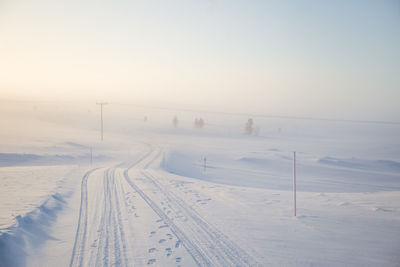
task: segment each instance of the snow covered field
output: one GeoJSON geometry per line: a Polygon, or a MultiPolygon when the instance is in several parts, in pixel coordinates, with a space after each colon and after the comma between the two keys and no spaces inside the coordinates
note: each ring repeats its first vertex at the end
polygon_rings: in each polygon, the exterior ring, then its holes
{"type": "Polygon", "coordinates": [[[258,135],[243,135],[247,115],[147,108],[135,106],[108,105],[105,114],[105,141],[99,141],[99,110],[79,106],[67,112],[62,106],[47,103],[34,108],[3,104],[1,113],[10,113],[1,132],[0,161],[0,266],[364,266],[400,266],[400,125],[372,123],[252,116],[258,135]],[[292,151],[297,151],[298,173],[297,217],[293,217],[292,176],[292,151]],[[194,117],[205,118],[204,129],[193,128],[194,117]],[[174,115],[179,117],[179,126],[174,129],[171,122],[174,115]],[[93,152],[93,165],[90,164],[90,147],[93,152]]]}

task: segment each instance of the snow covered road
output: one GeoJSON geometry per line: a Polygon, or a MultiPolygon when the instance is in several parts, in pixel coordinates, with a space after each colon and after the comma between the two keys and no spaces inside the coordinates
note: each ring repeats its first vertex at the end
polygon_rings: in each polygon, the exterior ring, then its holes
{"type": "MultiPolygon", "coordinates": [[[[141,159],[128,167],[126,163],[108,168],[94,169],[86,173],[82,180],[81,189],[81,201],[79,219],[74,246],[69,266],[127,266],[152,264],[196,266],[255,266],[259,265],[252,257],[220,231],[214,227],[172,190],[161,183],[162,179],[151,174],[148,169],[153,163],[161,160],[162,151],[158,148],[151,148],[141,159]]],[[[178,186],[174,189],[179,190],[178,186]]]]}

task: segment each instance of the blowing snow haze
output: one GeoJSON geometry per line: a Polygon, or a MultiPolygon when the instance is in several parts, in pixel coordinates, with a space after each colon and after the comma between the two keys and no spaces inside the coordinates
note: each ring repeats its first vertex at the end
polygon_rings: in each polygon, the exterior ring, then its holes
{"type": "Polygon", "coordinates": [[[114,1],[0,0],[0,267],[67,266],[71,267],[186,266],[399,266],[400,258],[400,1],[343,1],[217,1],[114,1]]]}
{"type": "Polygon", "coordinates": [[[221,111],[249,112],[273,115],[371,120],[399,121],[400,78],[400,9],[398,1],[251,1],[126,1],[101,2],[95,1],[5,1],[0,3],[0,89],[2,98],[33,100],[111,101],[148,104],[206,108],[221,111]]]}

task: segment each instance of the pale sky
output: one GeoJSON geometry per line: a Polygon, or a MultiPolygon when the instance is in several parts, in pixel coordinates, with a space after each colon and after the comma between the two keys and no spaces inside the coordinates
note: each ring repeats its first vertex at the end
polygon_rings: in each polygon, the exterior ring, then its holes
{"type": "Polygon", "coordinates": [[[161,1],[114,1],[0,0],[0,97],[42,100],[97,100],[139,103],[175,103],[187,106],[206,107],[223,110],[281,115],[355,119],[400,121],[400,1],[367,1],[235,1],[201,0],[161,1]]]}

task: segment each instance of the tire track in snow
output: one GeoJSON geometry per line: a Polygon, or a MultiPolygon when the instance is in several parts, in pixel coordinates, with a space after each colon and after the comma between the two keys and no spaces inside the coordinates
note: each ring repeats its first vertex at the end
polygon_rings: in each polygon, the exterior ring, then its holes
{"type": "MultiPolygon", "coordinates": [[[[120,239],[120,249],[122,249],[122,257],[119,262],[121,265],[128,266],[127,257],[127,246],[125,238],[125,232],[123,228],[122,215],[120,207],[120,203],[118,198],[117,185],[115,182],[115,173],[116,169],[113,169],[112,179],[114,200],[115,198],[114,205],[115,209],[113,209],[114,213],[114,223],[117,227],[117,235],[120,239]]],[[[123,193],[122,196],[124,196],[123,193]]]]}
{"type": "Polygon", "coordinates": [[[166,190],[157,182],[155,177],[143,170],[142,173],[157,189],[160,192],[165,196],[169,204],[177,211],[178,211],[191,221],[186,223],[187,225],[198,239],[198,243],[207,244],[206,248],[212,248],[212,251],[207,249],[207,253],[211,254],[210,257],[214,257],[219,262],[221,266],[261,266],[251,256],[221,232],[209,223],[202,217],[200,216],[198,212],[188,205],[180,198],[170,191],[166,190]]]}
{"type": "Polygon", "coordinates": [[[98,167],[87,172],[82,179],[81,186],[81,199],[80,210],[79,214],[78,225],[75,237],[74,245],[70,263],[70,267],[77,266],[82,266],[85,249],[87,231],[88,215],[88,202],[87,181],[89,177],[94,171],[98,169],[98,167]]]}
{"type": "Polygon", "coordinates": [[[147,195],[130,179],[128,174],[129,168],[124,172],[125,178],[132,188],[136,190],[139,194],[148,204],[164,221],[171,229],[199,266],[261,266],[247,253],[216,228],[212,226],[193,209],[189,206],[180,198],[170,191],[166,190],[158,183],[156,178],[144,171],[162,154],[160,149],[152,159],[151,157],[150,161],[144,164],[142,174],[156,189],[160,193],[164,195],[173,209],[184,214],[189,219],[184,225],[179,226],[147,195]]]}
{"type": "MultiPolygon", "coordinates": [[[[116,192],[115,181],[115,167],[104,171],[103,182],[104,197],[103,198],[103,206],[98,233],[98,243],[96,251],[96,261],[95,266],[107,266],[111,265],[124,266],[128,266],[126,252],[126,244],[120,210],[118,196],[116,192]]],[[[77,266],[84,266],[84,260],[86,256],[86,245],[88,241],[88,215],[89,211],[88,206],[88,195],[87,182],[90,175],[94,170],[92,170],[85,175],[82,181],[81,190],[81,204],[80,213],[78,221],[78,225],[73,252],[71,258],[70,267],[77,266]]],[[[93,266],[93,258],[91,254],[89,260],[89,265],[93,266]]],[[[94,253],[94,251],[87,251],[89,252],[94,253]]]]}
{"type": "MultiPolygon", "coordinates": [[[[99,226],[97,232],[97,237],[95,241],[96,245],[92,249],[88,248],[88,224],[90,223],[88,217],[89,212],[88,187],[87,185],[89,177],[97,168],[90,170],[83,176],[81,184],[81,199],[77,230],[76,231],[73,249],[70,262],[70,267],[83,266],[87,264],[90,266],[108,266],[112,265],[121,266],[128,266],[127,248],[124,229],[123,230],[122,213],[120,207],[119,195],[117,189],[115,176],[117,167],[122,167],[123,163],[104,171],[103,182],[103,202],[99,226]]],[[[140,163],[152,153],[152,147],[148,146],[151,149],[130,166],[132,167],[140,163]]],[[[91,227],[95,227],[92,223],[91,227]]]]}
{"type": "Polygon", "coordinates": [[[154,211],[170,228],[172,232],[176,235],[179,240],[181,240],[182,244],[193,258],[198,266],[212,266],[212,263],[209,258],[202,253],[201,249],[188,238],[183,231],[177,227],[169,217],[158,207],[154,201],[150,198],[138,187],[132,181],[129,177],[128,172],[128,168],[124,173],[125,178],[128,183],[142,198],[154,211]]]}
{"type": "Polygon", "coordinates": [[[191,256],[198,266],[255,266],[259,265],[243,250],[210,224],[180,198],[172,192],[166,189],[153,176],[145,171],[161,154],[160,149],[152,149],[123,172],[123,177],[117,170],[117,166],[105,170],[103,175],[102,184],[89,190],[95,190],[93,195],[88,201],[88,178],[94,170],[89,171],[82,179],[81,190],[81,205],[73,251],[70,263],[70,267],[89,265],[90,266],[130,266],[127,247],[124,225],[127,226],[123,219],[125,215],[121,210],[120,205],[124,198],[122,191],[118,189],[123,179],[127,182],[126,186],[130,186],[164,222],[191,256]],[[135,166],[142,171],[146,183],[150,184],[158,194],[155,198],[148,195],[135,184],[128,174],[129,170],[135,166]],[[159,196],[165,197],[174,212],[180,212],[189,220],[185,222],[175,221],[171,214],[164,212],[157,202],[159,196]],[[99,207],[100,212],[88,210],[99,207]],[[92,246],[88,245],[90,240],[94,240],[92,246]],[[98,227],[96,231],[89,227],[98,227]],[[99,202],[93,196],[97,195],[99,202]],[[101,215],[99,219],[96,215],[101,215]]]}
{"type": "MultiPolygon", "coordinates": [[[[96,254],[96,263],[94,266],[128,266],[125,234],[121,217],[122,217],[119,205],[118,194],[116,190],[116,181],[115,177],[116,173],[116,167],[108,169],[104,172],[103,183],[103,187],[104,193],[102,215],[98,230],[98,243],[97,250],[91,252],[96,254]]],[[[88,266],[93,266],[91,261],[88,266]]]]}

